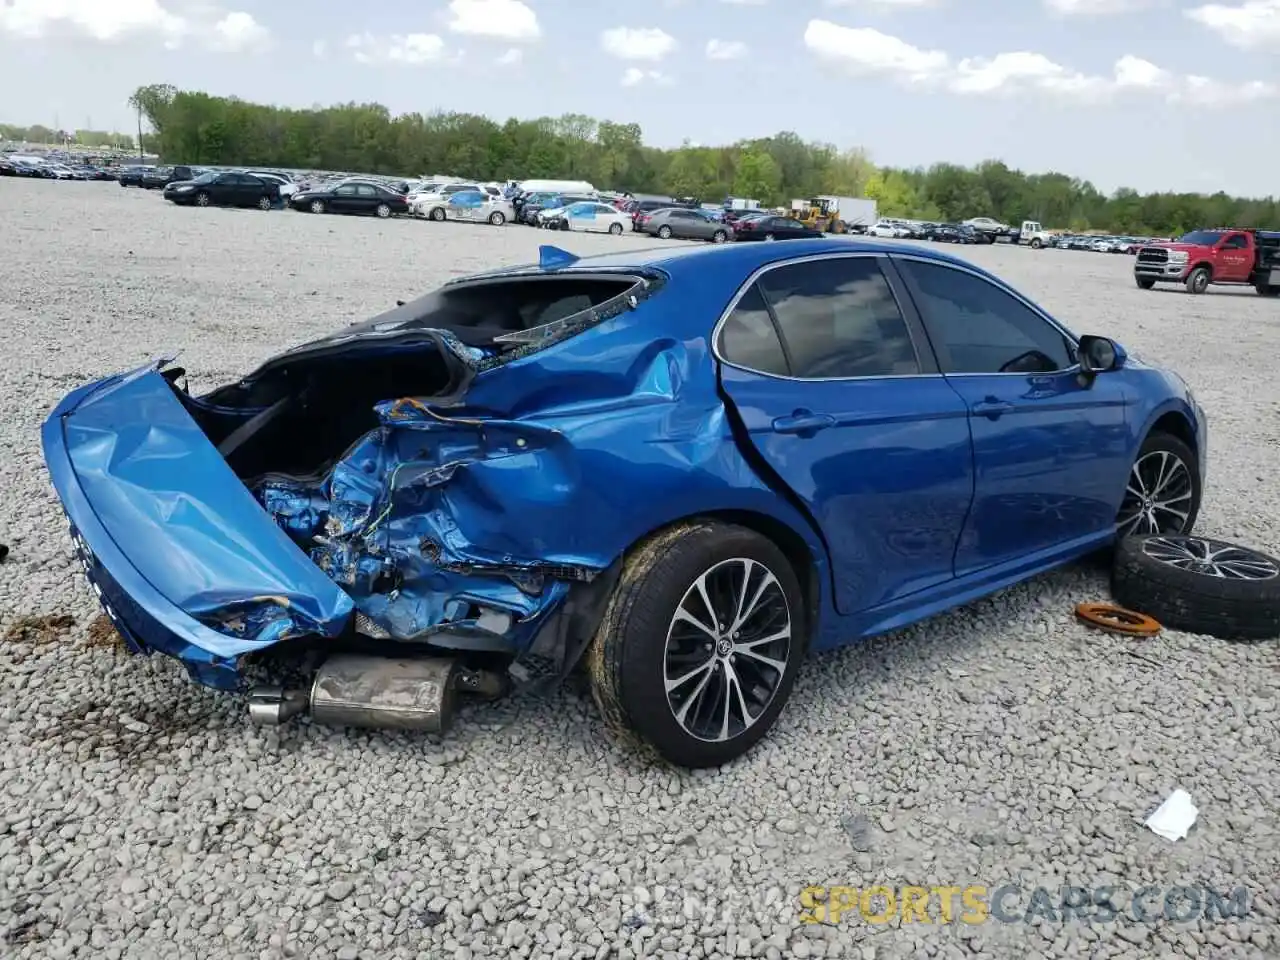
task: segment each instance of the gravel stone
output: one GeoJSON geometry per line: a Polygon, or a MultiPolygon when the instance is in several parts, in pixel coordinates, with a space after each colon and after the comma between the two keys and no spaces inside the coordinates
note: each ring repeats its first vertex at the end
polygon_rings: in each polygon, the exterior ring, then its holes
{"type": "MultiPolygon", "coordinates": [[[[249,727],[243,700],[195,686],[171,660],[128,656],[90,629],[100,612],[78,569],[40,454],[39,427],[50,408],[73,387],[177,351],[196,392],[247,372],[274,352],[367,318],[458,274],[533,260],[547,240],[579,253],[654,247],[649,238],[546,234],[532,229],[171,207],[156,194],[106,184],[0,180],[0,395],[0,538],[13,549],[0,570],[0,636],[25,617],[70,616],[45,642],[0,641],[0,911],[6,957],[202,958],[631,957],[1012,957],[1252,957],[1274,949],[1280,878],[1280,653],[1274,643],[1236,645],[1170,631],[1140,645],[1087,630],[1073,618],[1075,603],[1107,598],[1106,572],[1080,563],[908,629],[810,659],[775,732],[745,759],[720,770],[689,773],[653,765],[606,737],[592,700],[573,684],[546,698],[466,707],[447,738],[326,729],[301,721],[272,732],[249,727]],[[866,924],[854,913],[833,927],[801,923],[798,893],[809,885],[962,885],[1020,885],[1022,912],[1034,887],[1186,885],[1249,889],[1248,917],[1153,923],[866,924]],[[1168,844],[1141,823],[1176,786],[1190,791],[1201,818],[1186,840],[1168,844]]],[[[1110,334],[1139,355],[1174,367],[1189,381],[1212,421],[1211,458],[1201,525],[1204,532],[1280,554],[1280,395],[1270,371],[1280,347],[1280,304],[1247,290],[1137,291],[1127,256],[985,247],[952,250],[1003,277],[1079,332],[1110,334]]]]}

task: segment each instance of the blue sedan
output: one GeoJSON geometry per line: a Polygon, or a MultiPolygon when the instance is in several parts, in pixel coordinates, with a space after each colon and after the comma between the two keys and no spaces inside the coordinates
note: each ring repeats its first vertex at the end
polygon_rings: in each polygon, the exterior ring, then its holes
{"type": "Polygon", "coordinates": [[[307,686],[250,690],[250,717],[269,724],[308,710],[317,722],[444,730],[457,694],[500,696],[510,685],[554,681],[584,663],[602,712],[678,766],[716,766],[741,755],[769,731],[786,702],[803,656],[904,626],[1099,550],[1126,533],[1189,532],[1199,510],[1207,444],[1205,415],[1179,376],[1144,363],[1104,336],[1077,336],[1010,286],[966,262],[915,246],[827,239],[623,252],[585,259],[545,246],[539,263],[452,281],[433,293],[271,359],[246,377],[198,397],[178,386],[182,372],[163,361],[74,390],[43,426],[45,456],[89,579],[130,649],[175,656],[197,682],[228,691],[243,689],[247,664],[267,651],[316,653],[307,686]]]}

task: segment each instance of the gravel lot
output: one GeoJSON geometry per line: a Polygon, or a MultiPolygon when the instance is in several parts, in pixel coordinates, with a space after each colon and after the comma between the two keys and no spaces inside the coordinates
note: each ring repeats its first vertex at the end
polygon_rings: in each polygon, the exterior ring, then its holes
{"type": "MultiPolygon", "coordinates": [[[[532,259],[542,235],[530,229],[174,208],[155,195],[104,184],[0,181],[0,375],[6,415],[0,437],[0,537],[13,551],[0,576],[0,828],[0,955],[19,957],[379,958],[572,957],[1276,956],[1280,946],[1279,655],[1276,644],[1245,647],[1172,632],[1142,646],[1086,631],[1071,615],[1075,602],[1107,598],[1103,575],[1074,567],[920,626],[809,662],[774,734],[732,769],[695,775],[645,766],[603,734],[591,701],[578,691],[466,710],[445,740],[326,730],[303,722],[271,733],[249,727],[242,703],[192,686],[171,661],[127,657],[95,626],[98,610],[75,564],[39,453],[38,426],[55,400],[80,383],[178,349],[196,387],[241,374],[278,349],[380,311],[457,273],[532,259]],[[807,885],[969,885],[1019,884],[1023,910],[1033,888],[1205,884],[1251,891],[1248,918],[1167,923],[868,924],[854,914],[838,925],[801,924],[798,892],[807,885]],[[1189,839],[1172,844],[1143,829],[1141,820],[1175,787],[1188,789],[1202,814],[1189,839]]],[[[1189,295],[1135,290],[1127,257],[982,247],[963,252],[1033,295],[1079,332],[1105,333],[1184,373],[1209,413],[1214,432],[1203,530],[1280,553],[1277,487],[1280,397],[1271,368],[1280,347],[1280,307],[1247,291],[1189,295]]],[[[556,237],[577,252],[643,244],[629,238],[556,237]]]]}

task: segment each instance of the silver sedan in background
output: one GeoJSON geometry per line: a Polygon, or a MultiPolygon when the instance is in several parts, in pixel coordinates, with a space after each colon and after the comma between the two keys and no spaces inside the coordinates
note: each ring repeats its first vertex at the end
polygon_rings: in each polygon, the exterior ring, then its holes
{"type": "Polygon", "coordinates": [[[703,240],[718,243],[726,242],[732,235],[730,227],[721,220],[714,219],[702,210],[687,208],[668,208],[655,211],[643,225],[641,229],[644,233],[664,239],[673,238],[703,240]]]}

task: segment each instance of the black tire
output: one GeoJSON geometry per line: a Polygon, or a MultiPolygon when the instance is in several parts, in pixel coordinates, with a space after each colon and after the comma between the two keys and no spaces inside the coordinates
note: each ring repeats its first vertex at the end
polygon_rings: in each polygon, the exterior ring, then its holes
{"type": "Polygon", "coordinates": [[[270,197],[263,196],[260,197],[257,205],[260,210],[265,211],[270,211],[273,205],[270,197]]]}
{"type": "Polygon", "coordinates": [[[503,226],[506,222],[506,216],[500,211],[494,211],[488,218],[489,224],[495,226],[503,226]]]}
{"type": "MultiPolygon", "coordinates": [[[[690,521],[662,531],[635,547],[626,557],[621,578],[611,598],[586,659],[593,695],[609,727],[628,734],[672,764],[689,768],[718,767],[746,753],[767,733],[784,706],[807,647],[808,624],[800,587],[785,555],[773,543],[749,529],[713,521],[690,521]],[[668,640],[675,632],[674,617],[694,592],[698,580],[714,571],[739,572],[746,567],[735,560],[751,560],[776,577],[775,605],[784,597],[791,634],[781,672],[772,671],[772,693],[750,724],[726,739],[704,739],[688,731],[677,718],[677,710],[666,690],[668,640]]],[[[713,652],[692,651],[693,658],[707,657],[709,680],[729,676],[718,663],[749,662],[708,642],[713,652]]],[[[700,632],[689,626],[686,641],[699,648],[700,632]]]]}
{"type": "Polygon", "coordinates": [[[210,198],[208,194],[204,192],[201,192],[195,197],[196,205],[202,207],[207,207],[210,203],[210,198]]]}
{"type": "Polygon", "coordinates": [[[391,208],[386,203],[380,203],[375,209],[375,215],[381,219],[388,219],[391,215],[391,208]]]}
{"type": "Polygon", "coordinates": [[[1264,283],[1255,284],[1255,289],[1258,295],[1265,297],[1275,297],[1280,296],[1280,286],[1271,285],[1264,283]]]}
{"type": "Polygon", "coordinates": [[[608,231],[611,235],[618,236],[624,232],[622,224],[616,222],[611,224],[608,231]]]}
{"type": "Polygon", "coordinates": [[[1112,594],[1118,604],[1157,619],[1164,627],[1231,640],[1260,640],[1280,637],[1280,560],[1245,547],[1205,537],[1176,535],[1129,537],[1118,545],[1112,576],[1112,594]],[[1199,564],[1196,558],[1214,557],[1215,565],[1199,564]],[[1226,570],[1234,571],[1234,575],[1223,575],[1226,570]]]}
{"type": "Polygon", "coordinates": [[[429,217],[433,221],[439,222],[446,219],[446,211],[441,207],[436,207],[431,210],[429,217]]]}
{"type": "Polygon", "coordinates": [[[1042,246],[1042,241],[1038,238],[1033,238],[1029,244],[1032,249],[1040,249],[1042,246]]]}
{"type": "Polygon", "coordinates": [[[1135,282],[1138,288],[1145,290],[1153,289],[1155,282],[1153,279],[1141,277],[1135,277],[1135,282]]]}
{"type": "Polygon", "coordinates": [[[727,232],[723,230],[716,230],[712,236],[712,242],[718,244],[725,243],[728,238],[727,232]]]}
{"type": "Polygon", "coordinates": [[[657,236],[661,239],[670,239],[672,236],[672,231],[670,227],[666,225],[662,225],[657,232],[657,236]]]}
{"type": "Polygon", "coordinates": [[[314,214],[321,214],[325,212],[325,204],[319,200],[313,200],[309,205],[310,212],[314,214]]]}
{"type": "Polygon", "coordinates": [[[1204,266],[1198,266],[1190,272],[1185,281],[1185,288],[1188,293],[1198,295],[1204,293],[1208,286],[1211,278],[1211,274],[1209,268],[1204,266]]]}

